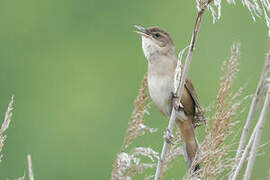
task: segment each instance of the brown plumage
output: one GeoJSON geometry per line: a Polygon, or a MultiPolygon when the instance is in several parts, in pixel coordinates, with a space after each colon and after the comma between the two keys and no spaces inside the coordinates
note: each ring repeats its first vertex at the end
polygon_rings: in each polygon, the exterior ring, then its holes
{"type": "MultiPolygon", "coordinates": [[[[148,61],[148,83],[149,93],[152,100],[158,109],[168,118],[170,118],[171,112],[173,106],[172,101],[172,95],[174,87],[174,74],[177,63],[177,59],[175,55],[174,48],[174,43],[170,35],[165,31],[157,27],[144,28],[137,26],[135,27],[140,31],[135,31],[142,36],[142,43],[143,51],[148,61]]],[[[191,81],[187,78],[185,86],[181,100],[183,106],[183,110],[187,118],[185,121],[178,116],[176,122],[180,130],[186,152],[186,161],[189,167],[190,167],[193,160],[198,150],[198,145],[194,130],[196,126],[197,119],[196,118],[197,114],[201,114],[201,109],[197,95],[191,81]]]]}

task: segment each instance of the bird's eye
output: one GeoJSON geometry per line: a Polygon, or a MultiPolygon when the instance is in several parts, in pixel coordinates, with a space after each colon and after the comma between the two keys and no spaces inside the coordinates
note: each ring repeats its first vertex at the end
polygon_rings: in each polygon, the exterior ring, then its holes
{"type": "Polygon", "coordinates": [[[155,37],[157,38],[160,37],[160,33],[155,33],[154,36],[155,37]]]}

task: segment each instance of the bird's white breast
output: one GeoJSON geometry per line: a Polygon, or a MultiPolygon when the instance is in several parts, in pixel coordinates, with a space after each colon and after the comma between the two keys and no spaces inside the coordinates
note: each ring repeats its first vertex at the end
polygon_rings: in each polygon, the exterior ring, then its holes
{"type": "Polygon", "coordinates": [[[171,100],[173,89],[173,85],[174,63],[176,62],[173,62],[174,57],[168,57],[168,55],[161,54],[164,50],[155,43],[152,39],[146,38],[142,35],[142,48],[145,55],[148,60],[148,83],[149,93],[152,100],[156,106],[164,115],[168,117],[170,116],[172,107],[171,100]]]}
{"type": "Polygon", "coordinates": [[[158,109],[164,113],[164,115],[169,117],[171,112],[171,99],[172,95],[171,93],[173,89],[172,90],[172,85],[171,78],[168,76],[161,76],[148,74],[148,79],[149,93],[151,98],[158,109]]]}

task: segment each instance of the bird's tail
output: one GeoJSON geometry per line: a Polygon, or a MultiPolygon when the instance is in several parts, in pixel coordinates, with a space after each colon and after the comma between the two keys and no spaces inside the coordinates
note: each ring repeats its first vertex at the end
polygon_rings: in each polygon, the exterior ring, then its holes
{"type": "MultiPolygon", "coordinates": [[[[198,150],[198,143],[195,135],[195,131],[192,122],[192,116],[188,116],[188,119],[183,121],[179,120],[176,121],[181,133],[181,135],[183,142],[184,155],[185,159],[186,162],[189,167],[190,168],[197,152],[198,150]]],[[[194,167],[194,171],[196,171],[200,168],[199,164],[196,164],[194,167]]]]}

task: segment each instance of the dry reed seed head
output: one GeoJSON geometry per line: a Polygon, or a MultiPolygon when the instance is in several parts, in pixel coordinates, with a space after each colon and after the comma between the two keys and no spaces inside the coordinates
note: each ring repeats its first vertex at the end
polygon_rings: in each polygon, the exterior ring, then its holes
{"type": "Polygon", "coordinates": [[[152,168],[154,167],[159,156],[157,152],[150,148],[142,147],[138,147],[128,151],[129,146],[132,144],[135,139],[143,135],[148,132],[153,133],[157,131],[157,129],[148,127],[144,124],[145,120],[145,115],[149,114],[148,111],[150,104],[148,103],[147,84],[147,77],[145,76],[143,80],[137,97],[134,103],[134,108],[131,117],[129,121],[127,130],[124,142],[122,146],[121,153],[118,154],[116,159],[114,165],[112,173],[112,180],[130,180],[134,176],[142,173],[146,169],[152,168]]]}
{"type": "Polygon", "coordinates": [[[4,141],[6,140],[7,136],[2,134],[8,129],[8,128],[11,121],[13,107],[14,95],[13,97],[12,95],[11,100],[6,111],[3,123],[2,124],[0,131],[0,160],[1,162],[2,154],[1,156],[2,149],[4,145],[4,141]]]}
{"type": "Polygon", "coordinates": [[[112,179],[121,179],[119,180],[127,179],[131,179],[131,177],[136,176],[134,175],[140,174],[146,169],[153,168],[155,165],[158,158],[159,157],[157,152],[150,148],[149,148],[137,147],[139,148],[134,148],[131,153],[121,152],[117,157],[115,166],[116,168],[112,179]],[[149,163],[142,162],[142,157],[145,157],[151,160],[149,163]]]}
{"type": "Polygon", "coordinates": [[[11,100],[9,104],[5,114],[4,121],[2,124],[0,131],[0,134],[2,134],[8,129],[11,119],[13,107],[14,95],[13,97],[12,95],[11,100]]]}
{"type": "Polygon", "coordinates": [[[144,76],[138,95],[134,103],[134,107],[128,126],[124,142],[121,151],[126,151],[126,150],[132,143],[136,138],[145,135],[145,133],[153,133],[157,131],[157,129],[148,127],[144,124],[145,120],[144,116],[149,114],[148,109],[150,108],[150,104],[148,103],[147,84],[147,76],[144,76]]]}
{"type": "Polygon", "coordinates": [[[216,1],[214,0],[196,0],[196,5],[198,12],[203,11],[207,8],[208,8],[210,3],[213,1],[216,1]]]}
{"type": "Polygon", "coordinates": [[[253,20],[256,21],[257,16],[259,18],[260,18],[264,17],[269,33],[270,27],[270,20],[268,15],[270,10],[270,5],[269,0],[242,0],[242,2],[243,6],[247,7],[250,13],[253,20]]]}
{"type": "Polygon", "coordinates": [[[156,161],[154,160],[159,158],[159,157],[157,152],[150,148],[138,147],[133,149],[133,154],[134,156],[141,155],[147,157],[153,162],[156,161]]]}
{"type": "Polygon", "coordinates": [[[114,180],[123,178],[124,176],[124,174],[128,167],[130,167],[131,162],[131,158],[130,157],[127,153],[123,152],[122,152],[117,156],[114,167],[114,171],[112,175],[112,179],[114,180]]]}
{"type": "Polygon", "coordinates": [[[233,166],[234,166],[235,160],[228,155],[233,144],[225,142],[226,138],[232,133],[231,127],[237,123],[232,122],[236,115],[240,105],[243,100],[236,100],[241,94],[244,88],[245,87],[240,88],[236,93],[232,93],[232,84],[237,72],[239,71],[238,67],[239,63],[239,44],[233,44],[231,51],[231,55],[229,59],[223,64],[222,69],[222,74],[219,91],[218,91],[216,112],[212,118],[212,123],[206,122],[206,132],[205,139],[202,144],[198,152],[192,165],[201,164],[201,169],[195,173],[190,171],[187,177],[199,177],[205,179],[215,179],[225,173],[229,173],[233,166]]]}
{"type": "MultiPolygon", "coordinates": [[[[239,63],[238,61],[239,57],[239,49],[240,45],[235,43],[232,47],[231,50],[231,56],[228,61],[225,61],[222,66],[222,73],[220,86],[217,97],[217,108],[215,117],[213,119],[213,128],[215,129],[222,123],[220,122],[226,122],[226,117],[230,117],[228,113],[232,113],[235,111],[227,111],[231,108],[232,109],[230,110],[236,109],[239,107],[237,106],[232,106],[232,97],[236,97],[240,95],[241,89],[234,96],[230,95],[233,81],[235,79],[236,73],[240,70],[238,69],[239,63]],[[231,107],[235,107],[236,108],[233,108],[231,107]]],[[[224,125],[223,123],[221,124],[224,125]]]]}
{"type": "MultiPolygon", "coordinates": [[[[266,25],[268,29],[268,34],[270,37],[270,19],[268,13],[269,15],[270,9],[270,5],[269,0],[242,0],[242,3],[245,8],[246,6],[249,11],[253,20],[256,21],[256,18],[260,18],[264,17],[266,25]]],[[[211,14],[213,19],[213,23],[214,23],[221,18],[221,0],[201,0],[196,0],[196,5],[198,12],[202,11],[203,10],[207,7],[211,14]],[[213,1],[212,5],[211,3],[213,1]]],[[[228,5],[229,4],[234,4],[235,6],[235,0],[227,0],[228,5]]]]}
{"type": "Polygon", "coordinates": [[[221,18],[221,0],[213,0],[214,4],[215,5],[209,4],[208,5],[208,9],[211,13],[213,20],[213,24],[215,24],[215,22],[221,18]]]}
{"type": "Polygon", "coordinates": [[[125,144],[123,146],[122,151],[124,151],[133,143],[134,139],[135,139],[146,134],[147,132],[152,133],[156,132],[157,130],[156,128],[152,128],[148,127],[141,123],[138,124],[134,123],[135,124],[131,125],[128,131],[128,135],[125,138],[125,144]]]}
{"type": "Polygon", "coordinates": [[[221,15],[221,0],[196,0],[196,4],[198,5],[196,5],[198,12],[199,12],[207,8],[210,12],[212,16],[213,20],[213,24],[214,23],[219,19],[220,19],[221,15]],[[212,4],[210,3],[213,2],[212,4]]]}

